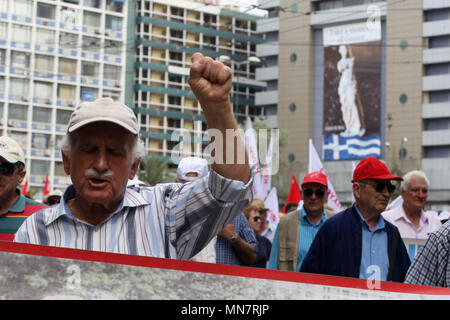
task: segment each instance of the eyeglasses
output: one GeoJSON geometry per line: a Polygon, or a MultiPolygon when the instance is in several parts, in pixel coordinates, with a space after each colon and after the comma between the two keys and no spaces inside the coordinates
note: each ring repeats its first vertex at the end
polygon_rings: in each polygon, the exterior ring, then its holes
{"type": "Polygon", "coordinates": [[[308,189],[304,189],[303,192],[304,196],[311,197],[313,193],[319,198],[323,197],[325,195],[325,191],[324,191],[320,189],[314,190],[308,189]]]}
{"type": "Polygon", "coordinates": [[[362,183],[371,185],[378,193],[382,193],[386,186],[388,191],[391,194],[395,191],[396,187],[397,186],[395,186],[389,182],[380,182],[373,184],[366,181],[362,182],[362,183]]]}
{"type": "Polygon", "coordinates": [[[259,216],[255,216],[254,218],[253,216],[253,221],[256,222],[257,222],[262,218],[259,216]]]}
{"type": "Polygon", "coordinates": [[[14,172],[15,168],[15,165],[10,163],[0,163],[0,174],[7,176],[11,176],[14,172]]]}

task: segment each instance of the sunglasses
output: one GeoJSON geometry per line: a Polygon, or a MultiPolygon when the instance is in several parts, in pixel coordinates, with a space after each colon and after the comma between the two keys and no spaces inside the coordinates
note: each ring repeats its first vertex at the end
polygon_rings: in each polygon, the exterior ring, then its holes
{"type": "Polygon", "coordinates": [[[382,193],[386,186],[388,191],[391,194],[395,191],[396,187],[392,184],[389,182],[380,182],[373,184],[366,181],[362,183],[371,185],[378,193],[382,193]]]}
{"type": "Polygon", "coordinates": [[[303,189],[303,194],[308,197],[312,196],[313,193],[319,198],[323,197],[325,195],[325,191],[321,190],[322,189],[313,190],[309,189],[305,189],[304,191],[303,189]]]}
{"type": "Polygon", "coordinates": [[[7,176],[11,176],[14,172],[15,168],[15,165],[10,163],[0,163],[0,174],[7,176]]]}
{"type": "Polygon", "coordinates": [[[259,216],[255,216],[254,218],[253,216],[253,221],[256,222],[257,222],[262,218],[259,216]]]}

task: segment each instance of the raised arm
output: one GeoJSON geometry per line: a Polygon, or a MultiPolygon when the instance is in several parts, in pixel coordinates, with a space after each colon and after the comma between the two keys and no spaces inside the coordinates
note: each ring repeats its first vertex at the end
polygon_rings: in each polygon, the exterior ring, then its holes
{"type": "Polygon", "coordinates": [[[211,165],[212,169],[224,177],[235,180],[239,180],[246,183],[250,180],[250,170],[244,142],[240,136],[231,134],[232,131],[237,132],[238,128],[232,109],[230,99],[230,92],[232,84],[232,76],[231,69],[220,62],[204,56],[200,53],[195,53],[192,57],[192,65],[188,82],[201,105],[208,127],[208,131],[212,138],[212,142],[218,139],[217,133],[221,133],[221,138],[222,146],[221,150],[213,149],[211,153],[213,160],[211,165]],[[246,156],[242,162],[238,156],[238,152],[241,157],[243,152],[246,156]],[[229,136],[238,138],[227,138],[227,132],[229,136]],[[230,159],[231,151],[234,156],[230,159]]]}

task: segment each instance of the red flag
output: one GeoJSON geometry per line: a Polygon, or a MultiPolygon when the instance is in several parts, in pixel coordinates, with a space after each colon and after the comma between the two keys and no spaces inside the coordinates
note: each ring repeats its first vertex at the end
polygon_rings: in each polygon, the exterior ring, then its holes
{"type": "Polygon", "coordinates": [[[295,177],[296,176],[292,176],[291,183],[291,187],[290,192],[288,196],[284,206],[281,212],[284,213],[285,213],[286,204],[289,202],[294,202],[298,204],[301,200],[301,194],[299,186],[295,177]]]}
{"type": "Polygon", "coordinates": [[[28,175],[23,186],[21,192],[24,195],[28,195],[29,189],[29,178],[28,175]]]}
{"type": "Polygon", "coordinates": [[[50,193],[50,189],[49,182],[48,174],[47,172],[46,176],[44,188],[44,196],[48,195],[50,193]]]}

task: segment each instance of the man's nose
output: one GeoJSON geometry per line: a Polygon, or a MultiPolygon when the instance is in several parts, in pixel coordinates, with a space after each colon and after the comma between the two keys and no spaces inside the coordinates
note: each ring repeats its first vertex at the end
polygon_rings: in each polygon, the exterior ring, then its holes
{"type": "Polygon", "coordinates": [[[108,159],[106,153],[101,151],[97,154],[97,156],[94,163],[94,168],[99,172],[103,172],[107,171],[109,167],[108,163],[108,159]]]}

